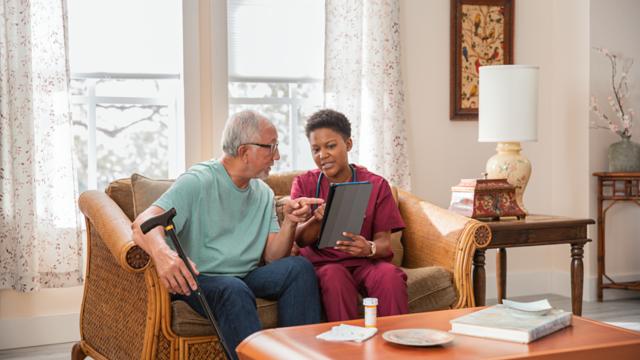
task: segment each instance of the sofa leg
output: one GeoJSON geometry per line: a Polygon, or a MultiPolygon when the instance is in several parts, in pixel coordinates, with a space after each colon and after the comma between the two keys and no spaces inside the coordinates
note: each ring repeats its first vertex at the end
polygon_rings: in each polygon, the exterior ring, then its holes
{"type": "Polygon", "coordinates": [[[75,343],[72,349],[71,359],[74,360],[80,360],[85,359],[87,355],[85,354],[80,345],[80,342],[76,343],[75,343]]]}

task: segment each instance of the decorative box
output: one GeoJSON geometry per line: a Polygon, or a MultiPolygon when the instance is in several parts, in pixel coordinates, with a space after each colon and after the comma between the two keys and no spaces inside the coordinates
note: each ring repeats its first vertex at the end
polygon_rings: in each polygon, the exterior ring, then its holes
{"type": "Polygon", "coordinates": [[[506,179],[461,179],[459,184],[451,188],[452,192],[452,197],[449,209],[455,212],[465,216],[478,219],[483,218],[489,218],[493,220],[497,220],[501,217],[511,217],[515,216],[519,219],[523,218],[527,215],[518,205],[516,201],[515,190],[515,186],[508,183],[506,179]]]}

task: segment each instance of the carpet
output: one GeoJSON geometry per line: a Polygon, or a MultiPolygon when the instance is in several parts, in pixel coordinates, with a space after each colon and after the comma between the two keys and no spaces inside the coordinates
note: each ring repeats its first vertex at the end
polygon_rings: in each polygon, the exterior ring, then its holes
{"type": "Polygon", "coordinates": [[[631,330],[640,332],[640,323],[638,322],[607,322],[607,324],[608,324],[620,327],[631,330]]]}

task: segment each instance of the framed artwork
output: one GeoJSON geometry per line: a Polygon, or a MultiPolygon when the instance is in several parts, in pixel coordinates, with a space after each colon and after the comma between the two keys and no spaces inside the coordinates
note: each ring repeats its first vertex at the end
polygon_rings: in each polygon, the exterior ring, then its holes
{"type": "Polygon", "coordinates": [[[478,114],[478,89],[479,67],[486,65],[513,64],[513,38],[514,0],[451,0],[451,37],[450,100],[450,120],[477,120],[478,114]]]}

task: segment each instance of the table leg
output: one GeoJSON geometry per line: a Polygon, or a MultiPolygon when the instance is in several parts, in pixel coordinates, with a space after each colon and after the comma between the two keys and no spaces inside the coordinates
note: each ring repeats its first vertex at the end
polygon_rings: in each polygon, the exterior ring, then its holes
{"type": "Polygon", "coordinates": [[[584,251],[583,248],[584,244],[571,244],[571,255],[572,259],[571,264],[571,276],[572,310],[574,315],[581,316],[582,310],[583,284],[583,255],[584,251]]]}
{"type": "Polygon", "coordinates": [[[506,286],[507,270],[507,253],[505,248],[497,248],[496,265],[497,292],[498,303],[502,303],[502,299],[505,299],[507,296],[506,286]]]}
{"type": "Polygon", "coordinates": [[[477,249],[474,254],[473,261],[473,285],[475,305],[478,306],[485,306],[486,286],[486,277],[484,265],[485,265],[485,249],[477,249]]]}

